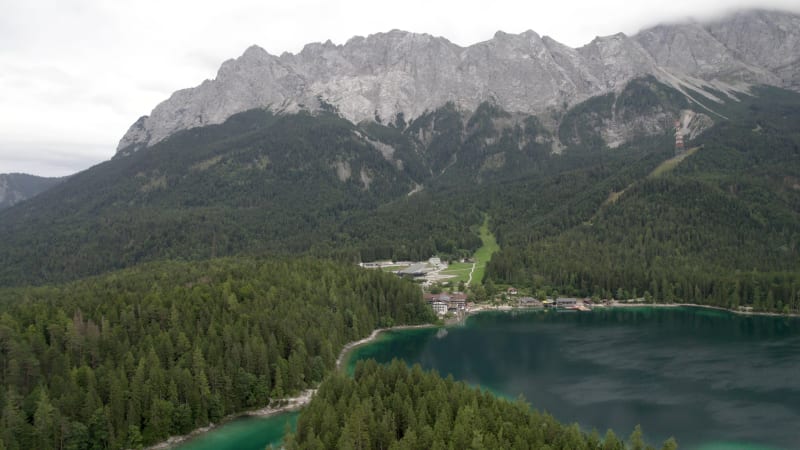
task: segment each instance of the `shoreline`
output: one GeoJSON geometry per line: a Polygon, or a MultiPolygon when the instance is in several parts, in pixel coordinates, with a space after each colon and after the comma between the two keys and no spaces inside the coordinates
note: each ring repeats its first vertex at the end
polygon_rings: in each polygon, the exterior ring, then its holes
{"type": "MultiPolygon", "coordinates": [[[[297,396],[276,400],[278,406],[267,406],[257,409],[245,411],[228,415],[219,421],[196,429],[183,436],[172,436],[161,442],[144,448],[147,450],[168,450],[176,446],[215,429],[234,420],[245,417],[267,417],[281,413],[299,410],[310,401],[317,389],[311,388],[303,391],[297,396]]],[[[607,306],[596,307],[596,309],[629,308],[666,308],[689,307],[701,308],[722,311],[745,316],[758,316],[800,318],[800,314],[794,313],[787,314],[770,312],[733,310],[728,308],[718,306],[689,303],[615,303],[607,306]]],[[[350,353],[356,348],[373,342],[383,333],[389,331],[438,327],[436,324],[420,324],[418,325],[401,325],[390,327],[378,328],[372,331],[370,335],[359,340],[347,343],[340,351],[335,364],[335,370],[339,371],[343,369],[350,353]]],[[[528,308],[513,307],[508,305],[477,305],[475,309],[467,311],[465,315],[461,320],[465,320],[470,316],[488,312],[511,312],[521,310],[532,311],[528,308]]],[[[446,323],[446,328],[454,323],[446,323]]]]}
{"type": "Polygon", "coordinates": [[[214,430],[234,420],[246,417],[267,417],[281,413],[299,410],[309,402],[316,391],[316,388],[304,390],[297,396],[276,400],[279,406],[268,406],[257,409],[245,411],[228,415],[223,418],[217,423],[212,423],[206,426],[195,429],[185,435],[177,436],[171,436],[165,440],[156,444],[144,448],[144,450],[167,450],[214,430]]]}
{"type": "MultiPolygon", "coordinates": [[[[172,436],[161,442],[144,448],[144,450],[169,450],[192,439],[214,430],[234,420],[245,417],[267,417],[278,414],[298,410],[310,402],[318,388],[314,387],[303,391],[296,396],[275,400],[276,406],[266,406],[261,408],[234,413],[224,417],[219,422],[195,429],[184,435],[172,436]]],[[[340,352],[335,365],[335,370],[340,370],[348,354],[355,348],[373,341],[383,332],[396,330],[434,327],[436,324],[422,324],[420,325],[401,325],[375,329],[368,337],[347,343],[340,352]]]]}
{"type": "MultiPolygon", "coordinates": [[[[621,303],[617,302],[613,304],[607,305],[592,306],[592,310],[597,310],[617,308],[664,308],[691,307],[709,309],[727,312],[744,316],[762,316],[773,317],[800,318],[800,313],[783,313],[760,311],[749,311],[735,310],[719,306],[690,303],[621,303]]],[[[537,310],[541,311],[547,309],[541,308],[525,308],[516,306],[502,305],[497,306],[485,304],[479,304],[473,309],[466,312],[467,316],[494,311],[506,312],[522,310],[527,311],[537,310]]]]}
{"type": "Polygon", "coordinates": [[[340,352],[335,365],[335,370],[341,370],[346,359],[346,358],[352,350],[356,348],[374,341],[380,334],[388,331],[414,329],[429,328],[436,327],[436,324],[421,324],[417,325],[400,325],[391,327],[379,328],[375,329],[368,337],[355,341],[353,341],[345,345],[340,352]]]}
{"type": "Polygon", "coordinates": [[[605,306],[607,308],[651,307],[656,308],[690,307],[702,308],[728,312],[739,315],[748,316],[760,316],[777,317],[796,318],[800,317],[800,314],[796,313],[782,313],[759,311],[749,311],[735,310],[728,308],[719,306],[690,303],[617,303],[613,305],[605,306]]]}

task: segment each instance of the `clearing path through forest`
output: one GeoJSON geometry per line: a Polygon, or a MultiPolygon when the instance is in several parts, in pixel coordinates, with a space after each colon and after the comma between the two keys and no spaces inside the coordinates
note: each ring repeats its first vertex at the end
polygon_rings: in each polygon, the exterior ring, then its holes
{"type": "Polygon", "coordinates": [[[489,229],[489,216],[485,214],[484,219],[479,231],[479,235],[483,245],[473,254],[473,263],[456,263],[452,264],[446,269],[440,272],[441,275],[451,275],[450,282],[455,283],[462,281],[468,286],[475,280],[482,282],[486,266],[492,255],[500,249],[495,237],[489,229]]]}

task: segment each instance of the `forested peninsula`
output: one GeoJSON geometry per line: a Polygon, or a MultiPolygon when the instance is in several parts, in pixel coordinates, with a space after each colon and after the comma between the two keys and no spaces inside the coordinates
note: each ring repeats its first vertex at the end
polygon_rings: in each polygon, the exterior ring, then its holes
{"type": "Polygon", "coordinates": [[[0,401],[0,449],[106,449],[137,448],[216,422],[227,415],[265,405],[316,384],[334,368],[338,351],[348,342],[365,337],[377,327],[433,321],[432,311],[424,304],[418,287],[389,274],[313,259],[266,261],[239,259],[215,259],[199,263],[167,262],[151,264],[59,286],[0,290],[0,401]]]}
{"type": "MultiPolygon", "coordinates": [[[[477,449],[624,450],[628,448],[636,450],[653,449],[644,442],[641,428],[636,427],[626,443],[609,430],[602,437],[595,431],[585,434],[577,424],[563,425],[548,415],[535,411],[522,399],[512,402],[448,377],[444,378],[433,372],[424,372],[418,364],[411,368],[396,359],[387,367],[370,360],[358,362],[353,378],[337,372],[322,383],[315,396],[299,417],[296,432],[287,435],[284,444],[288,450],[311,449],[369,449],[412,450],[477,449]]],[[[673,438],[663,444],[662,450],[674,450],[678,446],[673,438]]]]}

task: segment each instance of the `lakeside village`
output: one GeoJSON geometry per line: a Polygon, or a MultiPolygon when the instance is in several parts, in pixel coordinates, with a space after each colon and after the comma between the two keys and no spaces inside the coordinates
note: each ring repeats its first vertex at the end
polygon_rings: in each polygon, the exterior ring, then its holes
{"type": "Polygon", "coordinates": [[[584,298],[561,297],[555,292],[548,296],[541,293],[536,298],[526,294],[513,287],[505,287],[498,289],[493,286],[470,289],[470,286],[479,280],[473,280],[476,265],[475,261],[468,259],[457,262],[463,268],[453,269],[445,262],[435,256],[426,261],[417,262],[407,261],[377,261],[358,264],[363,268],[383,270],[404,277],[411,278],[422,286],[424,299],[439,317],[461,319],[470,313],[489,309],[508,310],[516,308],[527,309],[544,309],[549,308],[561,311],[590,311],[594,308],[599,308],[627,303],[644,303],[646,299],[612,300],[603,300],[584,298]]]}

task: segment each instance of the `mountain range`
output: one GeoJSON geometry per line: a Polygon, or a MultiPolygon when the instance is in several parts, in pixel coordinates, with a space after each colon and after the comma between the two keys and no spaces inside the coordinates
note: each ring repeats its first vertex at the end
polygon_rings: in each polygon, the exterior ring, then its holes
{"type": "Polygon", "coordinates": [[[27,199],[31,198],[48,189],[64,181],[64,177],[42,177],[19,173],[10,173],[8,174],[0,174],[0,210],[7,208],[27,199]]]}
{"type": "Polygon", "coordinates": [[[655,26],[628,37],[623,33],[597,38],[576,50],[531,30],[517,35],[498,32],[492,39],[463,48],[441,37],[395,30],[363,37],[354,37],[341,46],[329,42],[308,44],[297,54],[272,55],[256,45],[247,49],[241,57],[224,62],[213,80],[177,92],[134,123],[120,141],[117,150],[122,155],[155,144],[181,130],[221,123],[234,114],[259,107],[281,113],[334,108],[339,115],[354,123],[369,121],[383,123],[408,122],[451,102],[458,110],[473,111],[483,102],[492,102],[509,112],[548,117],[561,114],[573,106],[592,97],[622,90],[632,79],[648,75],[700,102],[719,103],[721,94],[738,95],[752,85],[764,84],[800,91],[800,16],[791,13],[754,10],[738,12],[708,23],[691,22],[655,26]]]}

